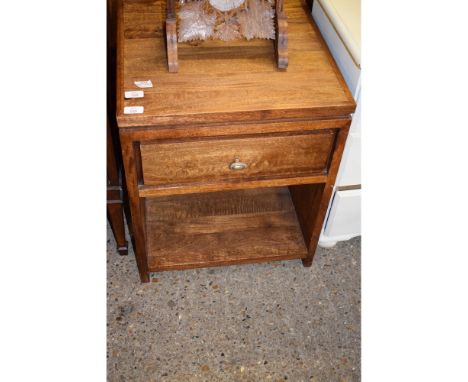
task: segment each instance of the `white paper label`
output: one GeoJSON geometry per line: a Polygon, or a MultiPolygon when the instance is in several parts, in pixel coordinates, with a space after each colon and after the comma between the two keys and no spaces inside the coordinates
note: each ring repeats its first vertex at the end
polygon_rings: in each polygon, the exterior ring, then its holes
{"type": "Polygon", "coordinates": [[[124,114],[142,114],[144,111],[144,107],[142,106],[127,106],[125,107],[124,108],[124,114]]]}
{"type": "Polygon", "coordinates": [[[125,97],[126,99],[139,98],[143,98],[144,96],[144,91],[140,90],[138,91],[125,91],[125,97]]]}
{"type": "Polygon", "coordinates": [[[147,80],[145,81],[134,81],[134,83],[137,87],[142,88],[152,88],[153,86],[152,82],[151,80],[147,80]]]}

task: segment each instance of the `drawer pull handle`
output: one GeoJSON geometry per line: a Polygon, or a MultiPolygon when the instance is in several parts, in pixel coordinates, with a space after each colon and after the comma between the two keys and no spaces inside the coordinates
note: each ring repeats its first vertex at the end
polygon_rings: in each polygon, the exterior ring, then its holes
{"type": "Polygon", "coordinates": [[[232,170],[236,171],[245,169],[249,166],[245,163],[241,162],[240,161],[237,157],[230,165],[229,168],[232,170]]]}

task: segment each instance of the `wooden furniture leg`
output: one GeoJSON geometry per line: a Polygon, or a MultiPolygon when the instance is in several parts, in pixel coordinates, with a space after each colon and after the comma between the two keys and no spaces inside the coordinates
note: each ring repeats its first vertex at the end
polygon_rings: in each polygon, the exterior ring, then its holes
{"type": "Polygon", "coordinates": [[[276,37],[275,44],[277,60],[277,64],[279,69],[287,69],[288,65],[288,23],[287,18],[284,12],[284,0],[276,0],[276,37]]]}
{"type": "Polygon", "coordinates": [[[167,5],[166,30],[166,48],[167,54],[168,68],[169,72],[175,73],[178,72],[178,57],[177,36],[176,21],[175,4],[174,0],[167,0],[167,5]]]}
{"type": "Polygon", "coordinates": [[[139,152],[139,144],[136,142],[134,143],[131,136],[121,131],[120,138],[126,181],[128,195],[132,222],[134,251],[140,276],[141,282],[149,282],[150,278],[146,255],[146,239],[144,223],[145,221],[145,199],[139,197],[137,168],[140,168],[136,164],[140,157],[139,152]]]}
{"type": "Polygon", "coordinates": [[[329,203],[331,197],[339,166],[349,129],[349,124],[348,127],[341,128],[336,139],[334,153],[331,160],[326,183],[318,184],[309,184],[289,187],[291,195],[308,250],[308,256],[301,261],[306,268],[311,266],[317,246],[329,203]],[[312,216],[317,210],[315,220],[312,216]]]}
{"type": "Polygon", "coordinates": [[[111,124],[108,116],[107,127],[107,216],[111,226],[117,244],[118,252],[122,255],[128,255],[128,244],[125,237],[124,210],[124,193],[121,175],[121,169],[118,162],[118,153],[115,148],[115,143],[111,128],[111,124]]]}
{"type": "MultiPolygon", "coordinates": [[[[150,273],[179,269],[283,260],[301,259],[306,267],[311,265],[328,205],[355,105],[353,97],[320,36],[308,12],[304,13],[303,0],[288,0],[283,9],[283,0],[278,0],[277,13],[283,32],[278,41],[263,41],[254,46],[248,41],[235,42],[236,53],[221,42],[207,41],[201,50],[181,43],[181,53],[190,72],[180,78],[169,73],[162,63],[168,60],[165,35],[148,36],[147,25],[164,25],[165,15],[148,8],[145,0],[124,0],[125,4],[119,18],[116,107],[122,157],[132,221],[135,256],[141,281],[148,282],[150,273]],[[143,97],[137,101],[145,110],[139,115],[125,114],[125,107],[135,105],[135,100],[125,100],[124,91],[136,78],[161,79],[156,96],[143,97]],[[277,75],[279,70],[272,61],[276,43],[279,62],[285,68],[287,61],[286,45],[290,43],[296,51],[303,50],[304,54],[295,55],[294,68],[277,75]],[[287,41],[284,12],[294,28],[294,39],[287,41]],[[210,79],[204,76],[209,63],[210,79]]],[[[176,43],[175,26],[173,22],[170,43],[176,43]]],[[[172,2],[169,6],[169,19],[175,20],[172,2]]]]}
{"type": "Polygon", "coordinates": [[[311,266],[313,258],[316,252],[317,246],[329,203],[333,190],[341,159],[344,149],[349,130],[349,124],[348,127],[340,129],[336,141],[336,145],[330,165],[328,174],[327,183],[325,183],[320,202],[319,210],[310,234],[310,239],[308,246],[309,253],[307,258],[303,260],[303,265],[307,267],[311,266]]]}
{"type": "Polygon", "coordinates": [[[118,139],[115,133],[118,129],[115,117],[115,92],[116,32],[117,11],[120,4],[115,1],[108,0],[107,3],[107,66],[107,89],[108,93],[107,110],[107,216],[111,226],[117,245],[118,252],[122,255],[128,255],[128,244],[125,235],[124,211],[125,199],[124,185],[122,182],[122,167],[120,157],[120,148],[118,144],[118,139]]]}
{"type": "Polygon", "coordinates": [[[117,243],[117,249],[120,255],[128,255],[128,245],[127,241],[125,237],[124,214],[123,205],[121,201],[115,202],[108,202],[107,207],[107,216],[111,226],[113,234],[117,243]]]}

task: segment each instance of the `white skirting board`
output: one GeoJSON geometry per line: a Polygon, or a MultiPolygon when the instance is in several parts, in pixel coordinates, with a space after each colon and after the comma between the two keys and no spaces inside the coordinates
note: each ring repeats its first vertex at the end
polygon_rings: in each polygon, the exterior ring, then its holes
{"type": "Polygon", "coordinates": [[[359,188],[354,190],[350,190],[336,191],[333,198],[319,243],[320,246],[325,247],[329,247],[333,245],[338,241],[347,240],[360,235],[361,231],[361,191],[359,188]]]}

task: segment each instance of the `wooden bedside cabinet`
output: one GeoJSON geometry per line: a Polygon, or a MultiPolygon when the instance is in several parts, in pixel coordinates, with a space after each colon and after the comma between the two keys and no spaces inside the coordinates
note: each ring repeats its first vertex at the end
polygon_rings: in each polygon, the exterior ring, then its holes
{"type": "Polygon", "coordinates": [[[286,71],[279,71],[275,62],[274,43],[270,40],[237,41],[230,44],[213,40],[189,44],[178,43],[179,73],[168,73],[164,37],[165,3],[151,0],[136,1],[124,0],[119,15],[117,86],[117,117],[133,224],[136,259],[142,282],[149,282],[149,272],[168,270],[300,258],[305,266],[311,266],[348,132],[355,103],[304,4],[299,0],[286,0],[284,7],[289,22],[288,41],[289,66],[286,71]],[[134,81],[152,81],[153,87],[143,89],[144,98],[124,99],[124,91],[139,90],[134,81]],[[142,114],[124,114],[124,107],[143,106],[142,114]]]}

